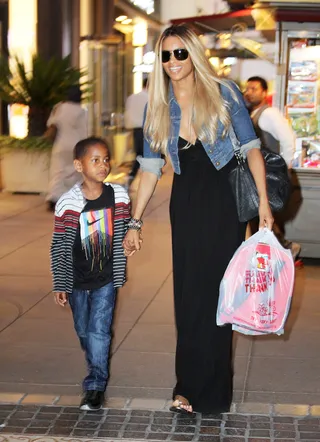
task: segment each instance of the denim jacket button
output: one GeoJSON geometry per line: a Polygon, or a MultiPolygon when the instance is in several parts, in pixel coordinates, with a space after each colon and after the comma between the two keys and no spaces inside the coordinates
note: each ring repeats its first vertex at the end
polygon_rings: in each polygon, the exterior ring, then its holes
{"type": "Polygon", "coordinates": [[[216,162],[216,166],[219,166],[220,164],[220,162],[216,162]]]}
{"type": "Polygon", "coordinates": [[[209,154],[213,153],[213,151],[214,150],[210,149],[208,151],[209,154]]]}

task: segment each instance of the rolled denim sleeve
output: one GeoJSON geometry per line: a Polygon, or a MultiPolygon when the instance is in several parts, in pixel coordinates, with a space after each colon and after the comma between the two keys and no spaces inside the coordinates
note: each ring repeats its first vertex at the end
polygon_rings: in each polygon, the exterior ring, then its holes
{"type": "MultiPolygon", "coordinates": [[[[162,174],[161,170],[165,163],[165,162],[161,157],[160,151],[154,152],[156,151],[151,150],[150,143],[144,134],[143,156],[138,156],[137,159],[141,167],[142,171],[145,171],[153,173],[157,175],[158,179],[160,179],[162,174]]],[[[144,110],[143,127],[144,127],[146,117],[147,105],[144,110]]]]}
{"type": "Polygon", "coordinates": [[[241,92],[235,83],[229,82],[230,86],[234,92],[237,98],[237,101],[233,98],[231,92],[227,87],[223,86],[221,88],[224,98],[228,101],[229,105],[231,121],[234,131],[240,144],[241,152],[245,157],[248,151],[254,148],[260,148],[261,144],[260,140],[257,136],[254,129],[250,116],[247,109],[241,92]]]}

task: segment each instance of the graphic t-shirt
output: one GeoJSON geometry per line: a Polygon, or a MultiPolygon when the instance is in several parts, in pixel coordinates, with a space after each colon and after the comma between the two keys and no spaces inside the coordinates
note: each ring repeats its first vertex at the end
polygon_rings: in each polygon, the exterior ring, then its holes
{"type": "Polygon", "coordinates": [[[114,209],[115,205],[114,198],[114,192],[112,187],[104,185],[102,193],[96,200],[88,200],[80,216],[78,228],[73,248],[74,278],[74,288],[86,290],[98,289],[112,281],[113,277],[112,249],[113,245],[114,217],[114,209]]]}

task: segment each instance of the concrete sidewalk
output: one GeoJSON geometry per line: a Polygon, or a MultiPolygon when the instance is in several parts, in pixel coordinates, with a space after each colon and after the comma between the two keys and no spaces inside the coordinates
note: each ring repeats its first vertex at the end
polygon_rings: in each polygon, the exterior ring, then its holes
{"type": "MultiPolygon", "coordinates": [[[[49,250],[53,216],[46,211],[43,197],[38,195],[22,195],[0,194],[0,346],[1,350],[0,379],[0,402],[5,401],[29,403],[35,401],[34,394],[45,394],[50,404],[58,399],[66,403],[81,392],[80,383],[85,371],[83,356],[73,329],[69,308],[58,308],[53,302],[49,269],[49,250]]],[[[114,335],[108,396],[120,401],[115,406],[121,407],[129,398],[135,406],[161,404],[165,405],[170,398],[174,379],[175,333],[172,294],[172,274],[170,232],[168,214],[171,174],[167,172],[161,181],[146,213],[143,232],[144,242],[142,251],[129,260],[129,281],[119,294],[114,324],[114,335]]],[[[235,336],[235,353],[234,400],[238,403],[297,404],[318,405],[320,400],[320,275],[318,263],[306,262],[305,267],[297,272],[293,304],[284,337],[266,337],[248,338],[241,335],[235,336]]]]}

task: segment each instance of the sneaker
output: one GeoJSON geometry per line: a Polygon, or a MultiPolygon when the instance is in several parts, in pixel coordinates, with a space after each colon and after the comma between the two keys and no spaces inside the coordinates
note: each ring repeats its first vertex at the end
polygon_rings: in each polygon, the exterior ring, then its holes
{"type": "Polygon", "coordinates": [[[80,404],[80,410],[87,411],[97,411],[101,409],[104,403],[104,392],[100,391],[93,390],[90,390],[86,391],[84,396],[80,404]]]}

